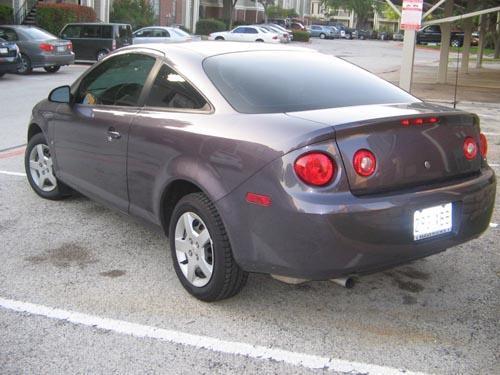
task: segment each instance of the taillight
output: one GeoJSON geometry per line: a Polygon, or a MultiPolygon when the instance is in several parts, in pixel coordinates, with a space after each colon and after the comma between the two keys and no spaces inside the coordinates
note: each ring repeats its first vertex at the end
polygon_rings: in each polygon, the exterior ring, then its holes
{"type": "Polygon", "coordinates": [[[486,136],[482,133],[480,133],[480,152],[483,158],[486,158],[488,149],[488,145],[486,136]]]}
{"type": "Polygon", "coordinates": [[[276,35],[271,38],[274,40],[278,39],[278,35],[277,37],[276,35]]]}
{"type": "Polygon", "coordinates": [[[327,185],[332,179],[335,173],[336,166],[334,161],[330,157],[323,153],[317,152],[311,152],[301,156],[295,161],[294,168],[295,172],[300,179],[308,185],[319,186],[327,185]]]}
{"type": "Polygon", "coordinates": [[[477,154],[478,150],[477,144],[475,140],[471,137],[466,137],[464,141],[463,148],[464,156],[465,156],[467,160],[471,160],[475,158],[477,154]]]}
{"type": "Polygon", "coordinates": [[[402,119],[400,123],[404,126],[417,125],[417,126],[427,124],[435,124],[435,123],[439,122],[439,118],[435,117],[428,117],[424,118],[412,118],[402,119]]]}
{"type": "Polygon", "coordinates": [[[371,175],[375,172],[376,166],[376,159],[374,154],[370,150],[362,149],[357,151],[354,155],[353,160],[353,165],[356,172],[359,176],[367,177],[371,175]]]}
{"type": "Polygon", "coordinates": [[[72,43],[73,42],[68,42],[67,47],[68,50],[71,51],[72,51],[73,48],[72,43]]]}
{"type": "Polygon", "coordinates": [[[47,43],[41,43],[39,46],[40,49],[45,52],[53,52],[55,50],[55,46],[51,44],[47,43]]]}

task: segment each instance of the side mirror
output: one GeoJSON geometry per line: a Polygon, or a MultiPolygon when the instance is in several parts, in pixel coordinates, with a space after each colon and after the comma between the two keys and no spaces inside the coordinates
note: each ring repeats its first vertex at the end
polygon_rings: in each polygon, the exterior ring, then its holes
{"type": "Polygon", "coordinates": [[[62,86],[58,87],[51,91],[49,95],[48,100],[55,103],[65,103],[69,104],[71,100],[71,96],[70,87],[66,85],[67,86],[62,86]]]}

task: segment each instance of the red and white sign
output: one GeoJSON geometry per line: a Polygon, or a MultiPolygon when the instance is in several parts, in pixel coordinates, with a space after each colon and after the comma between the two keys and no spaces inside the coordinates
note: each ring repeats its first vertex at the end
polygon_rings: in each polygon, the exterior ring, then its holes
{"type": "Polygon", "coordinates": [[[423,0],[404,0],[402,6],[401,29],[408,30],[418,30],[421,26],[422,15],[423,5],[423,0]]]}

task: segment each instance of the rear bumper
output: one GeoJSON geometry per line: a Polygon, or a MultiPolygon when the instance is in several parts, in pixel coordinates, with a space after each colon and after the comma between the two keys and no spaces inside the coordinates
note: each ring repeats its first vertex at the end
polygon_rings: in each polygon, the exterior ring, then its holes
{"type": "Polygon", "coordinates": [[[412,192],[370,197],[357,197],[348,192],[341,192],[320,198],[313,192],[295,192],[287,187],[285,178],[282,184],[273,188],[255,176],[217,203],[228,232],[236,261],[247,271],[276,274],[293,277],[319,280],[378,271],[437,253],[475,238],[487,229],[493,211],[496,188],[496,178],[491,168],[484,168],[478,176],[450,185],[412,192]],[[413,211],[449,202],[453,202],[453,229],[451,233],[419,241],[413,241],[413,211]],[[273,200],[271,208],[242,203],[247,191],[270,193],[273,200]],[[235,211],[234,207],[243,207],[235,211]]]}
{"type": "Polygon", "coordinates": [[[42,54],[33,57],[31,63],[32,61],[32,67],[35,68],[53,66],[55,65],[60,66],[69,65],[73,64],[75,60],[75,56],[73,52],[71,54],[57,55],[42,54]]]}
{"type": "Polygon", "coordinates": [[[0,73],[16,73],[20,62],[19,63],[19,58],[15,57],[9,57],[5,58],[0,58],[0,73]]]}

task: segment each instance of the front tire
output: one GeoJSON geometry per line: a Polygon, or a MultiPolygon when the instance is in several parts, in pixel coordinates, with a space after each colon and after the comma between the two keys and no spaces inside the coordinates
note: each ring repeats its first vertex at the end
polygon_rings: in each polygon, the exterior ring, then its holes
{"type": "Polygon", "coordinates": [[[58,70],[59,72],[60,66],[54,65],[55,66],[44,67],[44,70],[49,73],[56,73],[58,70]]]}
{"type": "Polygon", "coordinates": [[[322,33],[319,35],[320,39],[325,39],[326,38],[326,34],[322,33]]]}
{"type": "Polygon", "coordinates": [[[455,48],[461,47],[462,44],[460,40],[456,39],[453,39],[450,44],[451,44],[452,47],[457,47],[455,48]]]}
{"type": "Polygon", "coordinates": [[[203,301],[210,302],[229,298],[237,294],[243,287],[247,281],[248,273],[242,270],[236,263],[233,257],[230,243],[224,226],[215,206],[204,193],[193,193],[182,198],[175,207],[170,222],[169,235],[171,252],[175,271],[182,285],[191,295],[203,301]]]}
{"type": "Polygon", "coordinates": [[[53,200],[59,200],[71,195],[71,189],[61,182],[56,178],[53,169],[53,159],[45,137],[42,133],[38,133],[31,138],[26,148],[25,155],[25,168],[28,181],[33,190],[42,198],[53,200]]]}
{"type": "Polygon", "coordinates": [[[214,39],[217,41],[221,41],[225,40],[223,37],[219,36],[214,39]]]}

